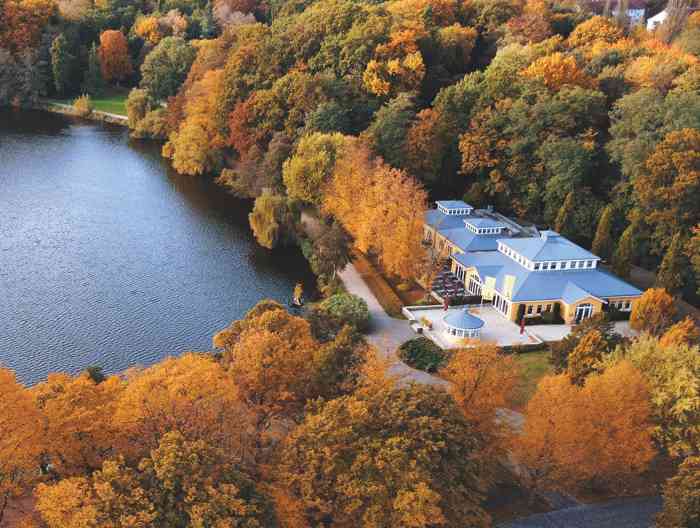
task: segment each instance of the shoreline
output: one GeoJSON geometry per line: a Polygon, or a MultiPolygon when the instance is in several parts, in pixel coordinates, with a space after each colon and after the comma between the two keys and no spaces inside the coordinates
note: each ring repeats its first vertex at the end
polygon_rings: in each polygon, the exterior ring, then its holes
{"type": "Polygon", "coordinates": [[[33,109],[85,119],[99,122],[112,124],[128,128],[128,118],[125,116],[94,110],[88,115],[79,115],[71,105],[60,103],[45,101],[40,101],[30,107],[33,109]]]}

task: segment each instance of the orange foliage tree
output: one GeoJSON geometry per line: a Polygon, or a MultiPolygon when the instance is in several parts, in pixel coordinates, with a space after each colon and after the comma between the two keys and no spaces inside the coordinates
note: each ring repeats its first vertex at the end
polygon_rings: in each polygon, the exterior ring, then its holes
{"type": "Polygon", "coordinates": [[[177,358],[168,358],[150,368],[128,372],[128,382],[117,404],[112,423],[119,432],[119,451],[132,461],[144,456],[158,445],[161,439],[168,431],[177,430],[189,440],[204,440],[225,449],[233,460],[246,460],[249,445],[247,433],[248,415],[240,400],[236,385],[223,368],[210,355],[189,353],[177,358]]]}
{"type": "Polygon", "coordinates": [[[45,382],[39,384],[32,389],[38,405],[45,417],[45,452],[56,472],[62,476],[76,475],[91,471],[100,467],[106,456],[113,447],[117,431],[111,424],[111,417],[122,389],[122,381],[116,377],[110,377],[98,384],[86,373],[74,377],[64,374],[51,374],[45,382]]]}
{"type": "Polygon", "coordinates": [[[648,388],[642,375],[631,363],[624,361],[606,370],[603,374],[590,376],[582,388],[572,384],[567,375],[548,376],[541,381],[535,394],[527,405],[525,426],[522,433],[514,442],[514,453],[519,462],[526,466],[534,483],[553,488],[589,485],[603,486],[612,489],[623,489],[628,478],[646,469],[655,453],[652,441],[651,405],[648,388]]]}
{"type": "Polygon", "coordinates": [[[0,48],[5,48],[13,52],[20,51],[38,46],[42,32],[56,8],[54,0],[6,0],[0,4],[0,48]]]}
{"type": "Polygon", "coordinates": [[[17,381],[14,372],[0,367],[0,448],[0,524],[10,499],[24,494],[38,474],[42,444],[41,415],[30,392],[17,381]]]}
{"type": "Polygon", "coordinates": [[[415,180],[403,171],[392,168],[379,159],[373,159],[368,147],[356,140],[354,144],[350,144],[341,158],[337,160],[332,178],[324,193],[323,209],[334,216],[354,238],[356,248],[363,252],[372,251],[376,253],[384,269],[389,273],[407,279],[418,277],[425,263],[422,235],[423,214],[427,205],[427,194],[415,180]]]}
{"type": "Polygon", "coordinates": [[[663,347],[678,345],[685,345],[692,346],[700,344],[700,328],[696,322],[692,317],[688,316],[666,330],[659,340],[659,344],[663,347]]]}
{"type": "Polygon", "coordinates": [[[652,288],[645,291],[641,297],[634,303],[630,317],[630,327],[636,330],[647,332],[656,336],[660,335],[672,325],[677,311],[674,299],[664,289],[658,288],[652,288]]]}
{"type": "Polygon", "coordinates": [[[103,78],[108,81],[114,81],[119,82],[123,80],[132,73],[132,67],[129,55],[127,39],[121,31],[115,30],[106,30],[100,36],[99,57],[103,78]]]}
{"type": "Polygon", "coordinates": [[[497,410],[506,407],[511,402],[514,390],[518,383],[520,372],[513,356],[503,354],[495,344],[487,343],[479,343],[472,347],[461,349],[453,352],[448,363],[440,372],[441,376],[450,382],[448,390],[467,419],[474,424],[481,432],[497,437],[510,433],[506,421],[497,419],[497,410]]]}
{"type": "Polygon", "coordinates": [[[700,220],[700,209],[697,205],[700,194],[700,131],[690,128],[685,128],[668,134],[656,147],[645,163],[645,170],[633,181],[635,194],[642,210],[645,214],[645,220],[654,230],[652,237],[658,247],[665,248],[671,243],[674,234],[682,230],[690,231],[700,220]]]}

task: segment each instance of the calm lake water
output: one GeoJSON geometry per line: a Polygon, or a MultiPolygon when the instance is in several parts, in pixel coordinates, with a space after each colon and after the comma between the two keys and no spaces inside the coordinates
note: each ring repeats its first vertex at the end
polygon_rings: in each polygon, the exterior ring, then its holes
{"type": "Polygon", "coordinates": [[[110,373],[138,364],[150,364],[166,356],[190,350],[210,350],[211,336],[265,297],[287,303],[297,280],[311,288],[315,280],[299,250],[269,252],[256,245],[248,226],[249,203],[235,199],[209,180],[176,175],[161,158],[157,144],[130,141],[124,129],[39,112],[16,112],[0,109],[0,363],[15,370],[24,383],[36,383],[55,370],[75,373],[91,365],[99,365],[110,373]]]}

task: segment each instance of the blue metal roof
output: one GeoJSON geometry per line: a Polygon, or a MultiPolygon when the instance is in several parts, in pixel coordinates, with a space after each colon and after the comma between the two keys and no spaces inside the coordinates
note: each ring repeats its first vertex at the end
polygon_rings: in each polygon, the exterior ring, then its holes
{"type": "Polygon", "coordinates": [[[461,200],[442,200],[440,201],[436,201],[436,204],[445,208],[449,209],[468,208],[473,209],[473,207],[461,200]]]}
{"type": "Polygon", "coordinates": [[[496,277],[496,290],[503,292],[503,285],[506,274],[516,277],[512,297],[513,301],[563,300],[568,303],[590,296],[601,299],[612,297],[633,297],[641,295],[641,291],[605,270],[600,268],[575,269],[551,271],[530,271],[500,252],[488,251],[455,255],[451,257],[467,268],[475,268],[483,284],[486,276],[496,277]]]}
{"type": "Polygon", "coordinates": [[[524,257],[532,261],[549,261],[572,260],[598,259],[599,257],[575,244],[564,237],[553,231],[543,231],[540,237],[518,238],[510,238],[499,241],[524,257]]]}
{"type": "Polygon", "coordinates": [[[502,235],[498,234],[488,235],[479,235],[466,229],[463,224],[460,228],[439,229],[440,233],[451,242],[456,245],[464,251],[468,252],[479,251],[496,251],[498,246],[498,240],[502,235]]]}
{"type": "Polygon", "coordinates": [[[441,231],[445,229],[456,228],[461,228],[462,230],[466,230],[464,223],[465,216],[451,215],[447,215],[436,209],[431,209],[425,212],[424,217],[425,223],[441,231]]]}
{"type": "Polygon", "coordinates": [[[456,310],[452,311],[445,316],[443,320],[445,324],[453,328],[470,330],[482,328],[484,325],[484,321],[477,317],[469,313],[465,308],[461,310],[456,310]]]}
{"type": "Polygon", "coordinates": [[[478,229],[479,228],[507,228],[508,226],[504,223],[500,221],[494,219],[481,217],[468,217],[464,219],[465,224],[467,223],[478,229]]]}

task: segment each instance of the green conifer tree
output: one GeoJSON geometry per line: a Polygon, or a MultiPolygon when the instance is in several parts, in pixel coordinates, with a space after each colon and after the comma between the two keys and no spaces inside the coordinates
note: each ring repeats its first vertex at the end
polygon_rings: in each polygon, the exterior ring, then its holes
{"type": "Polygon", "coordinates": [[[605,207],[598,223],[594,239],[592,245],[592,252],[597,255],[605,259],[609,259],[614,251],[614,244],[612,238],[612,234],[614,215],[614,208],[611,204],[605,207]]]}
{"type": "Polygon", "coordinates": [[[624,278],[629,276],[635,253],[635,248],[637,241],[638,228],[636,223],[632,222],[625,230],[620,238],[617,248],[612,258],[613,269],[616,274],[624,278]]]}
{"type": "Polygon", "coordinates": [[[94,96],[100,95],[104,88],[104,82],[102,77],[98,52],[96,44],[93,43],[88,56],[88,67],[85,73],[82,86],[83,92],[94,96]]]}
{"type": "Polygon", "coordinates": [[[575,210],[576,206],[574,193],[573,191],[568,193],[559,211],[555,220],[555,230],[566,237],[571,237],[576,235],[575,224],[575,210]]]}
{"type": "Polygon", "coordinates": [[[64,95],[68,90],[71,76],[74,57],[70,54],[68,42],[64,35],[61,33],[52,41],[50,53],[53,81],[57,94],[60,96],[64,95]]]}
{"type": "Polygon", "coordinates": [[[657,271],[655,287],[664,289],[672,294],[678,293],[683,287],[685,283],[685,277],[688,266],[687,259],[683,252],[685,242],[679,232],[673,238],[671,243],[657,271]]]}

